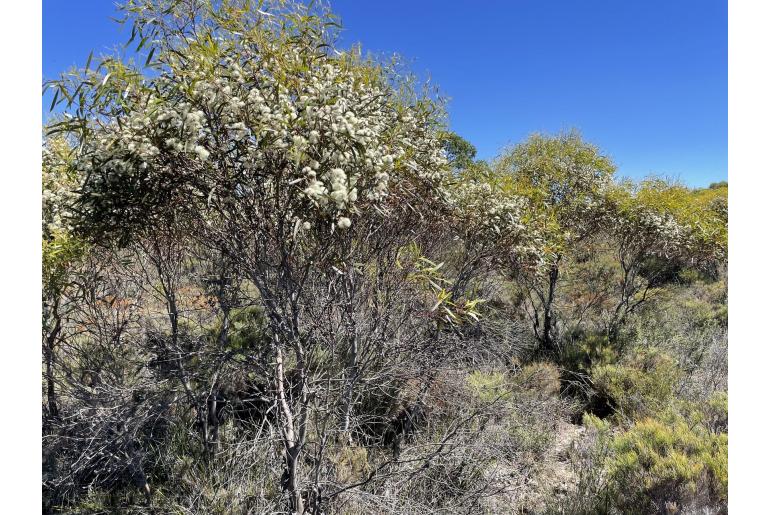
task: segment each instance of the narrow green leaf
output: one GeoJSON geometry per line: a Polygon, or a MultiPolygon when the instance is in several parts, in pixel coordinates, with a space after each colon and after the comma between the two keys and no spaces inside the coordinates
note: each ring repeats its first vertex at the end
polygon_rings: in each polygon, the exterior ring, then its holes
{"type": "Polygon", "coordinates": [[[132,28],[132,32],[131,36],[128,41],[127,40],[126,47],[127,47],[132,43],[136,36],[136,27],[135,24],[132,28]]]}
{"type": "Polygon", "coordinates": [[[72,105],[73,99],[72,97],[65,88],[60,88],[61,93],[65,96],[68,102],[67,107],[69,107],[72,105]]]}
{"type": "Polygon", "coordinates": [[[147,67],[150,63],[157,47],[153,47],[150,51],[145,63],[145,67],[147,67]]]}
{"type": "Polygon", "coordinates": [[[55,106],[58,99],[59,93],[59,92],[58,88],[56,92],[50,106],[49,111],[52,111],[55,106]]]}
{"type": "Polygon", "coordinates": [[[85,67],[86,70],[90,70],[89,69],[92,59],[93,55],[93,51],[91,51],[86,62],[85,67]]]}
{"type": "Polygon", "coordinates": [[[81,90],[84,84],[82,83],[80,83],[72,95],[72,98],[78,97],[80,99],[82,104],[82,99],[81,90]]]}

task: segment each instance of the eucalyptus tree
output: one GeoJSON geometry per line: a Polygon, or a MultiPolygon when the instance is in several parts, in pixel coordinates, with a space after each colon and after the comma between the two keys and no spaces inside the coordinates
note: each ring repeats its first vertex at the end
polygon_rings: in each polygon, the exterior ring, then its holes
{"type": "MultiPolygon", "coordinates": [[[[163,234],[177,234],[177,245],[193,240],[225,257],[256,290],[251,301],[265,310],[271,358],[254,366],[272,383],[270,392],[277,411],[285,469],[284,485],[294,511],[303,512],[309,498],[315,505],[335,492],[322,492],[318,477],[302,471],[313,405],[322,399],[336,416],[343,439],[350,440],[351,422],[365,365],[404,348],[405,324],[414,322],[407,298],[423,298],[401,290],[412,288],[409,271],[395,268],[400,249],[427,235],[449,208],[443,186],[449,170],[441,138],[442,110],[434,101],[419,94],[388,67],[333,48],[333,19],[323,11],[280,1],[258,8],[250,2],[176,2],[135,0],[123,7],[147,56],[144,67],[113,57],[100,59],[98,65],[50,84],[70,106],[69,117],[51,128],[76,139],[76,169],[84,178],[75,206],[77,229],[88,238],[117,238],[122,245],[163,234]],[[320,371],[317,364],[319,354],[329,357],[320,371]],[[397,283],[401,297],[389,299],[397,283]],[[339,382],[321,376],[339,374],[339,382]]],[[[172,287],[167,294],[172,335],[177,333],[172,287]]],[[[418,349],[420,329],[411,328],[412,346],[418,349]]]]}
{"type": "Polygon", "coordinates": [[[727,235],[726,188],[692,190],[683,185],[659,179],[649,179],[636,183],[627,182],[617,185],[607,197],[612,222],[609,231],[622,273],[618,288],[617,303],[608,318],[607,332],[611,342],[617,339],[619,329],[629,316],[648,300],[652,290],[662,282],[666,269],[682,267],[706,269],[723,262],[727,256],[727,235]]]}
{"type": "Polygon", "coordinates": [[[532,323],[533,330],[543,349],[550,352],[556,349],[558,336],[555,308],[560,276],[576,246],[604,229],[607,221],[605,194],[613,179],[615,167],[611,160],[596,147],[586,142],[575,131],[552,136],[535,134],[524,142],[506,151],[493,165],[496,174],[500,176],[506,188],[526,200],[525,220],[533,233],[537,234],[538,262],[528,264],[516,259],[511,260],[508,268],[511,275],[526,294],[525,306],[532,323]]]}
{"type": "Polygon", "coordinates": [[[471,143],[452,131],[444,131],[440,136],[443,141],[444,149],[448,160],[451,166],[459,170],[465,169],[473,165],[476,157],[477,151],[476,147],[471,143]]]}

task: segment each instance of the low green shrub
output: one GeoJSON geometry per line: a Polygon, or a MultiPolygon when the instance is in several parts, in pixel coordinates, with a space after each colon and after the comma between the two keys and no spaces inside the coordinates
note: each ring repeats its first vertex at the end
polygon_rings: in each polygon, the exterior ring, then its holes
{"type": "Polygon", "coordinates": [[[537,409],[515,413],[508,419],[507,429],[510,440],[508,447],[512,454],[521,453],[525,454],[533,459],[538,460],[544,456],[555,437],[558,420],[558,416],[551,416],[546,412],[537,409]]]}
{"type": "Polygon", "coordinates": [[[466,379],[471,395],[471,402],[488,411],[482,418],[483,422],[478,426],[479,431],[487,431],[489,438],[496,441],[501,456],[515,461],[521,459],[532,462],[542,457],[553,440],[559,422],[567,418],[569,408],[563,399],[559,399],[560,381],[559,372],[555,365],[545,362],[536,362],[524,366],[519,372],[511,377],[504,373],[475,371],[469,374],[466,379]]]}
{"type": "Polygon", "coordinates": [[[367,448],[360,446],[343,446],[331,455],[330,460],[334,464],[337,480],[342,484],[359,481],[364,478],[366,474],[370,472],[370,466],[367,448]]]}
{"type": "Polygon", "coordinates": [[[661,419],[647,418],[635,423],[630,429],[615,436],[611,446],[614,452],[608,463],[608,472],[613,485],[617,504],[623,513],[647,513],[660,512],[665,506],[706,506],[723,505],[727,499],[727,435],[712,433],[700,425],[691,426],[683,417],[669,414],[661,419]]]}
{"type": "Polygon", "coordinates": [[[586,431],[584,437],[569,453],[576,479],[576,489],[566,496],[549,499],[547,512],[571,515],[677,513],[727,513],[727,433],[714,433],[699,421],[699,413],[693,418],[669,410],[656,417],[643,418],[624,429],[592,415],[585,415],[583,421],[586,431]]]}
{"type": "Polygon", "coordinates": [[[482,403],[488,403],[493,402],[510,391],[510,386],[507,378],[505,374],[501,372],[485,372],[477,370],[468,374],[467,379],[468,386],[473,396],[482,403]]]}
{"type": "Polygon", "coordinates": [[[715,392],[708,400],[704,410],[706,417],[706,422],[709,428],[714,432],[727,432],[728,426],[728,396],[727,392],[715,392]]]}
{"type": "Polygon", "coordinates": [[[553,363],[547,362],[535,362],[526,365],[514,376],[513,381],[514,384],[524,389],[544,397],[558,396],[561,388],[560,375],[559,369],[553,363]]]}
{"type": "Polygon", "coordinates": [[[606,334],[593,332],[589,333],[577,332],[567,338],[559,359],[561,365],[568,370],[579,372],[588,372],[591,368],[616,362],[619,356],[618,345],[611,345],[606,334]]]}
{"type": "MultiPolygon", "coordinates": [[[[257,306],[246,306],[248,307],[234,309],[231,313],[230,318],[229,339],[229,347],[234,350],[243,350],[256,349],[265,345],[265,330],[267,323],[263,310],[257,306]]],[[[218,335],[221,328],[221,322],[219,322],[214,329],[216,335],[218,335]]]]}
{"type": "Polygon", "coordinates": [[[672,399],[680,376],[680,372],[674,360],[666,354],[658,350],[650,348],[638,350],[628,359],[618,364],[595,367],[592,372],[594,385],[599,393],[607,397],[619,416],[632,420],[655,414],[665,409],[672,399]]]}
{"type": "Polygon", "coordinates": [[[683,301],[680,305],[684,315],[691,323],[696,328],[702,328],[712,326],[723,327],[727,327],[727,306],[724,304],[717,304],[698,298],[691,298],[683,301]]]}

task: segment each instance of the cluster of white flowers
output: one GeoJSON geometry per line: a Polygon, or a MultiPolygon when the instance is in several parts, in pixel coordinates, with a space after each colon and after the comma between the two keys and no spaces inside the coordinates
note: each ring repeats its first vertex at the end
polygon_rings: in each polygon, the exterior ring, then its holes
{"type": "Polygon", "coordinates": [[[528,227],[523,220],[528,201],[521,196],[504,193],[486,182],[462,181],[447,189],[447,199],[456,217],[460,220],[465,232],[465,238],[468,243],[476,242],[487,249],[497,249],[508,256],[515,255],[521,256],[538,254],[536,238],[532,227],[528,227]]]}
{"type": "Polygon", "coordinates": [[[124,114],[98,133],[81,167],[88,169],[95,163],[105,172],[114,174],[179,165],[178,158],[188,159],[187,169],[208,178],[220,173],[236,178],[239,191],[293,191],[292,213],[303,219],[323,219],[344,230],[365,205],[385,201],[397,180],[417,180],[438,186],[447,174],[447,163],[430,114],[399,101],[384,80],[363,81],[360,70],[338,58],[309,56],[309,50],[294,46],[280,55],[236,45],[226,56],[197,53],[185,61],[169,56],[169,69],[128,100],[124,114]]]}
{"type": "Polygon", "coordinates": [[[673,214],[668,212],[662,212],[644,205],[635,204],[629,207],[614,220],[614,231],[624,239],[629,247],[647,251],[665,257],[672,257],[683,253],[693,246],[692,238],[693,234],[692,228],[679,222],[673,214]]]}
{"type": "Polygon", "coordinates": [[[72,229],[69,225],[70,208],[76,198],[77,180],[70,167],[68,156],[70,150],[64,140],[53,139],[46,142],[43,147],[42,162],[42,184],[43,190],[42,194],[43,234],[52,235],[72,229]]]}

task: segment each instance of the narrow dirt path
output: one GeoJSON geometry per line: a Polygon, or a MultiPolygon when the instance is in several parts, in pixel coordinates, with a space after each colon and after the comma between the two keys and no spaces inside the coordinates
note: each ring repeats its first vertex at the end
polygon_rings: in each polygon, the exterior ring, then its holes
{"type": "Polygon", "coordinates": [[[560,423],[555,438],[542,461],[537,473],[530,486],[532,496],[526,499],[523,508],[523,513],[543,513],[546,507],[546,500],[551,496],[560,496],[573,491],[576,485],[576,477],[569,460],[569,453],[571,446],[581,438],[585,431],[583,427],[565,421],[560,423]]]}

